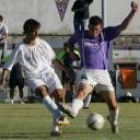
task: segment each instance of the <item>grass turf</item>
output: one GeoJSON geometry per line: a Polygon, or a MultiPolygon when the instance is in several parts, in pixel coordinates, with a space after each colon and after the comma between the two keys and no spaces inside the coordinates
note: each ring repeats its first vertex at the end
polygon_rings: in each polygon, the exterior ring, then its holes
{"type": "Polygon", "coordinates": [[[108,120],[106,120],[104,128],[101,130],[95,131],[88,128],[87,128],[85,119],[88,114],[93,112],[97,112],[101,114],[105,117],[107,116],[107,108],[105,104],[103,103],[94,103],[96,104],[91,104],[89,109],[87,110],[81,110],[77,118],[73,119],[70,119],[71,123],[70,127],[64,128],[60,128],[63,132],[62,136],[55,138],[50,136],[51,122],[51,117],[50,113],[46,110],[44,106],[40,104],[29,104],[21,105],[17,104],[13,105],[7,104],[1,104],[0,107],[0,140],[140,140],[140,104],[134,104],[130,103],[120,104],[120,126],[119,130],[120,130],[119,134],[112,134],[110,127],[107,121],[108,120]]]}

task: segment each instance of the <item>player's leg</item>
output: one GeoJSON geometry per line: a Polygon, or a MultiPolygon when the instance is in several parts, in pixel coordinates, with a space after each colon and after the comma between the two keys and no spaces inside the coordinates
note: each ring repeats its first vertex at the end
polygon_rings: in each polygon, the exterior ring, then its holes
{"type": "Polygon", "coordinates": [[[61,132],[59,130],[59,126],[62,126],[69,125],[69,121],[64,117],[62,113],[59,109],[57,105],[49,95],[49,91],[45,86],[41,86],[37,88],[36,91],[38,93],[41,95],[42,95],[43,99],[43,102],[44,104],[51,113],[53,117],[53,123],[52,128],[51,135],[60,135],[61,132]]]}
{"type": "Polygon", "coordinates": [[[101,93],[101,94],[108,106],[109,112],[109,121],[111,125],[112,131],[115,133],[119,132],[118,131],[118,115],[119,111],[118,106],[116,99],[115,92],[113,91],[115,91],[111,81],[110,75],[109,75],[108,71],[99,71],[98,76],[98,83],[95,88],[97,93],[101,93]]]}
{"type": "Polygon", "coordinates": [[[71,113],[72,117],[76,117],[78,114],[80,110],[83,106],[83,100],[93,91],[94,83],[92,79],[92,77],[91,72],[84,70],[79,70],[77,74],[75,84],[76,82],[76,93],[77,93],[72,102],[71,107],[71,113]]]}
{"type": "Polygon", "coordinates": [[[50,96],[55,99],[55,101],[57,105],[62,112],[66,113],[63,107],[64,104],[65,106],[64,100],[65,102],[65,97],[66,91],[64,90],[62,85],[57,75],[56,76],[56,72],[55,74],[54,72],[52,77],[54,78],[50,78],[50,80],[47,79],[46,82],[47,83],[49,84],[50,82],[48,81],[52,81],[52,84],[50,84],[49,89],[51,93],[50,96]]]}
{"type": "MultiPolygon", "coordinates": [[[[64,101],[64,94],[65,96],[64,92],[63,87],[58,77],[55,72],[53,72],[49,75],[51,76],[44,76],[43,79],[44,81],[48,87],[49,93],[51,97],[54,97],[52,98],[56,100],[55,101],[53,100],[59,111],[60,111],[60,108],[58,108],[58,104],[64,101]]],[[[61,117],[58,122],[57,124],[60,125],[66,126],[70,124],[69,120],[65,117],[64,118],[62,113],[61,112],[61,117]]]]}
{"type": "Polygon", "coordinates": [[[46,76],[45,81],[45,83],[49,86],[50,96],[54,98],[56,102],[57,103],[66,101],[65,100],[65,90],[64,90],[62,85],[58,77],[55,72],[50,74],[52,75],[48,78],[46,76]]]}
{"type": "Polygon", "coordinates": [[[83,104],[84,102],[83,107],[84,109],[88,109],[89,107],[89,105],[91,101],[92,94],[90,94],[84,99],[83,104]]]}
{"type": "MultiPolygon", "coordinates": [[[[51,91],[48,87],[50,86],[48,85],[46,85],[48,84],[43,81],[45,80],[39,79],[32,79],[34,80],[29,80],[29,84],[32,89],[43,98],[43,103],[46,107],[51,113],[53,117],[52,127],[51,134],[52,135],[60,135],[59,126],[61,125],[65,126],[69,124],[69,121],[65,119],[65,118],[55,102],[50,96],[51,91]]],[[[51,76],[45,75],[46,77],[50,77],[51,76]]],[[[51,83],[49,80],[48,83],[49,83],[51,83]]]]}
{"type": "Polygon", "coordinates": [[[72,118],[76,117],[81,109],[82,109],[83,105],[83,101],[85,98],[86,97],[90,94],[93,89],[93,86],[92,85],[88,83],[84,83],[82,82],[79,86],[77,94],[74,98],[71,104],[71,106],[66,105],[62,104],[63,105],[59,106],[63,112],[64,112],[72,118]]]}
{"type": "Polygon", "coordinates": [[[48,88],[44,85],[37,87],[36,92],[35,90],[36,93],[41,95],[43,98],[43,102],[48,109],[51,113],[52,114],[54,119],[56,119],[60,117],[62,115],[54,101],[50,98],[49,93],[49,92],[48,88]]]}
{"type": "Polygon", "coordinates": [[[56,103],[60,102],[64,102],[65,100],[65,96],[64,98],[65,94],[64,92],[66,92],[62,89],[56,89],[52,92],[51,97],[55,99],[56,103]]]}
{"type": "Polygon", "coordinates": [[[101,92],[101,94],[108,106],[109,111],[109,115],[107,119],[108,119],[111,125],[112,132],[114,133],[118,133],[118,118],[119,110],[115,95],[114,91],[113,90],[111,91],[107,91],[101,92]]]}
{"type": "Polygon", "coordinates": [[[62,108],[66,114],[67,114],[71,117],[73,118],[77,116],[80,110],[83,106],[83,101],[92,91],[95,83],[93,81],[91,77],[91,73],[89,72],[87,72],[84,70],[85,71],[81,70],[79,71],[78,72],[76,78],[76,95],[75,95],[71,104],[71,106],[62,105],[62,108]]]}
{"type": "Polygon", "coordinates": [[[74,117],[76,117],[78,114],[80,110],[81,108],[82,110],[83,105],[83,101],[89,94],[90,93],[92,92],[93,88],[94,87],[90,84],[85,82],[82,82],[79,86],[78,91],[76,96],[73,100],[71,106],[72,110],[71,108],[71,115],[74,117]]]}

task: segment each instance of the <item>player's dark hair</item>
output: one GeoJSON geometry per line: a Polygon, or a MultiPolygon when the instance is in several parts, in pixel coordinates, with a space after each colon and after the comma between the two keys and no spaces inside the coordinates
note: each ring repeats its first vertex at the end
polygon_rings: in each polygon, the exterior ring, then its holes
{"type": "Polygon", "coordinates": [[[102,19],[98,16],[92,16],[89,21],[89,25],[95,26],[98,25],[102,25],[102,19]]]}
{"type": "Polygon", "coordinates": [[[2,23],[3,19],[3,16],[1,14],[0,16],[0,20],[2,23]]]}
{"type": "Polygon", "coordinates": [[[33,19],[29,19],[27,20],[26,20],[23,26],[23,33],[25,34],[31,31],[33,31],[40,28],[41,24],[37,21],[33,19]]]}

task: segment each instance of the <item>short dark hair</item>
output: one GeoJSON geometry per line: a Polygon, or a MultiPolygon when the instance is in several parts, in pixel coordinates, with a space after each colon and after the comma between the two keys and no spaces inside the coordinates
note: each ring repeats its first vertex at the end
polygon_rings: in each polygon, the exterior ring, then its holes
{"type": "Polygon", "coordinates": [[[3,21],[3,17],[4,16],[0,15],[0,21],[3,21]]]}
{"type": "Polygon", "coordinates": [[[28,32],[32,31],[36,29],[39,29],[41,25],[39,22],[33,19],[30,19],[26,20],[23,26],[23,31],[24,29],[23,33],[26,34],[28,32]]]}
{"type": "Polygon", "coordinates": [[[98,16],[92,16],[89,21],[89,25],[95,26],[98,25],[102,25],[103,23],[102,24],[102,19],[98,16]]]}

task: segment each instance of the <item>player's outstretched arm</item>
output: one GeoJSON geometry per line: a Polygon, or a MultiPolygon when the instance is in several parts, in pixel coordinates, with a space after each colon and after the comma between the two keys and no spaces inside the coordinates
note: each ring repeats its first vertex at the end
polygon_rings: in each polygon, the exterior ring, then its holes
{"type": "Polygon", "coordinates": [[[6,83],[6,80],[8,76],[9,72],[9,70],[4,69],[2,73],[2,75],[0,85],[0,91],[2,91],[3,90],[6,83]]]}
{"type": "Polygon", "coordinates": [[[131,10],[129,14],[128,15],[120,25],[119,27],[121,32],[122,31],[125,30],[128,26],[135,14],[138,10],[138,3],[134,1],[132,1],[131,4],[131,10]]]}
{"type": "Polygon", "coordinates": [[[59,69],[64,71],[67,72],[67,68],[65,68],[65,67],[57,58],[52,61],[53,65],[59,69]]]}

